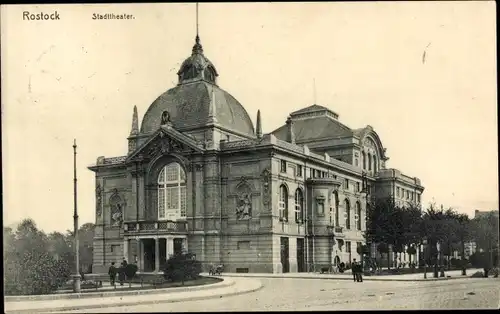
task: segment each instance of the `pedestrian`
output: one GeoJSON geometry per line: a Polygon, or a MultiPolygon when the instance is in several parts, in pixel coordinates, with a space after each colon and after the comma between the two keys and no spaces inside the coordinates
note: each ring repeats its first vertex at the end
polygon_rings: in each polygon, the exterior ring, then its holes
{"type": "Polygon", "coordinates": [[[353,259],[352,267],[351,268],[353,276],[354,283],[355,282],[357,282],[357,270],[358,272],[357,266],[356,259],[353,259]]]}
{"type": "Polygon", "coordinates": [[[358,263],[357,266],[357,281],[359,282],[363,282],[363,277],[362,279],[363,271],[361,263],[358,263]]]}
{"type": "Polygon", "coordinates": [[[111,286],[114,286],[115,284],[115,279],[117,272],[117,268],[113,265],[115,265],[115,262],[112,262],[110,268],[109,266],[108,274],[110,278],[110,282],[111,286]]]}
{"type": "Polygon", "coordinates": [[[122,261],[118,276],[119,276],[120,285],[123,286],[125,279],[126,274],[125,270],[127,266],[127,262],[125,258],[123,258],[123,261],[122,261]]]}

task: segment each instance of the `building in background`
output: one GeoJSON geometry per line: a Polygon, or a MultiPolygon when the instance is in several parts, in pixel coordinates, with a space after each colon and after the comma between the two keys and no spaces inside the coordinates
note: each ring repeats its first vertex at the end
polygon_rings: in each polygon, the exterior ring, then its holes
{"type": "Polygon", "coordinates": [[[144,114],[140,126],[137,110],[134,106],[127,154],[119,157],[98,157],[96,164],[89,167],[96,175],[96,220],[93,268],[94,273],[106,272],[110,262],[119,262],[124,258],[138,265],[140,272],[158,272],[169,255],[185,250],[195,253],[206,269],[209,265],[223,263],[227,272],[302,272],[331,265],[337,260],[349,264],[354,258],[361,260],[356,248],[364,243],[363,233],[366,225],[367,200],[373,197],[395,197],[400,205],[409,202],[419,203],[423,187],[419,179],[402,174],[399,170],[386,168],[386,149],[376,131],[370,126],[352,129],[340,122],[338,114],[326,107],[314,104],[291,113],[283,126],[268,134],[263,134],[261,117],[258,111],[255,127],[245,108],[230,94],[217,85],[218,73],[215,66],[204,54],[200,39],[197,35],[191,55],[183,62],[178,72],[178,84],[158,97],[144,114]]]}

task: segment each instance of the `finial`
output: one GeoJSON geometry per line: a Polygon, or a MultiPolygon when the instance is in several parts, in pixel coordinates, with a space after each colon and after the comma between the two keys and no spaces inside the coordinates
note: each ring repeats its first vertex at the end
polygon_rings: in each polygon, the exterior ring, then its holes
{"type": "Polygon", "coordinates": [[[74,142],[73,147],[76,148],[77,147],[76,143],[76,139],[74,139],[74,142]]]}
{"type": "Polygon", "coordinates": [[[138,119],[137,106],[134,105],[133,112],[133,117],[131,131],[130,135],[137,135],[139,132],[138,119]]]}
{"type": "Polygon", "coordinates": [[[260,111],[259,109],[257,113],[256,130],[256,135],[258,139],[262,138],[262,131],[261,116],[260,111]]]}

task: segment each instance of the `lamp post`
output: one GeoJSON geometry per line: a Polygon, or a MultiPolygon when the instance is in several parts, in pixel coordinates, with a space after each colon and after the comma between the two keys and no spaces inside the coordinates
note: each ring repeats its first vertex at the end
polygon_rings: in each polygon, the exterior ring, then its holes
{"type": "Polygon", "coordinates": [[[427,279],[427,255],[428,251],[427,244],[427,240],[425,237],[423,240],[423,246],[424,264],[424,279],[427,279]]]}
{"type": "Polygon", "coordinates": [[[334,237],[334,227],[333,223],[331,223],[325,228],[327,228],[328,240],[329,245],[329,249],[328,251],[330,256],[330,260],[331,262],[329,266],[331,273],[333,270],[334,259],[333,255],[334,237]]]}
{"type": "Polygon", "coordinates": [[[73,145],[74,155],[74,214],[73,216],[74,220],[74,236],[75,258],[75,274],[71,277],[73,277],[73,290],[76,294],[80,292],[80,281],[81,277],[79,271],[79,251],[78,228],[78,224],[77,201],[77,183],[76,160],[76,149],[77,147],[76,142],[76,138],[73,145]]]}

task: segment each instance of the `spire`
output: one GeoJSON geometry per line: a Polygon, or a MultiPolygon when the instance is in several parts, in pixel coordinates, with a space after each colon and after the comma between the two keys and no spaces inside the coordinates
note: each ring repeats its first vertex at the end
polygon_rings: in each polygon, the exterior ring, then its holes
{"type": "Polygon", "coordinates": [[[258,139],[262,138],[262,133],[261,116],[260,111],[259,109],[257,113],[256,130],[256,135],[258,139]]]}
{"type": "Polygon", "coordinates": [[[139,132],[138,119],[137,106],[134,106],[133,112],[133,116],[131,132],[130,135],[137,135],[139,132]]]}
{"type": "Polygon", "coordinates": [[[293,128],[293,122],[290,116],[289,116],[286,121],[287,129],[287,142],[294,144],[295,144],[295,136],[293,128]]]}
{"type": "Polygon", "coordinates": [[[216,116],[216,99],[214,89],[212,86],[211,91],[211,99],[208,116],[209,122],[215,122],[217,121],[216,116]]]}
{"type": "Polygon", "coordinates": [[[199,17],[198,10],[198,3],[196,3],[196,31],[195,44],[193,47],[192,52],[193,56],[195,54],[203,54],[203,50],[202,46],[200,42],[199,31],[199,20],[198,15],[199,17]]]}

